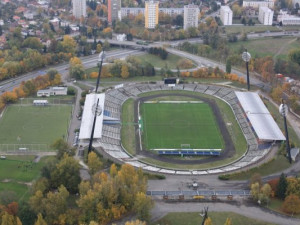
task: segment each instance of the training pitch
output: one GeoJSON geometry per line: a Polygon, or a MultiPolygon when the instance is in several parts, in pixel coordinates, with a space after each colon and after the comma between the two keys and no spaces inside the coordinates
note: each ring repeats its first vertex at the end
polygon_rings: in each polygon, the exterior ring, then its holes
{"type": "Polygon", "coordinates": [[[24,105],[26,106],[16,105],[12,105],[7,107],[5,112],[0,120],[0,144],[52,144],[56,140],[60,138],[66,137],[67,133],[68,126],[70,119],[72,107],[71,105],[60,105],[38,106],[24,105]]]}
{"type": "Polygon", "coordinates": [[[224,149],[224,142],[213,113],[210,107],[207,103],[143,103],[140,107],[140,114],[141,112],[143,130],[142,135],[143,146],[148,150],[157,149],[182,149],[186,148],[193,149],[224,149]]]}

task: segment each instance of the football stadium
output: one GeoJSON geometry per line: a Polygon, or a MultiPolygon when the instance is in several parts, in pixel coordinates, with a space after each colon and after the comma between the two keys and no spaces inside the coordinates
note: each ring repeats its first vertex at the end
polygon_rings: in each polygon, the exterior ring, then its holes
{"type": "Polygon", "coordinates": [[[79,137],[80,141],[79,145],[83,148],[88,145],[91,134],[94,117],[96,122],[93,143],[93,147],[103,155],[119,163],[127,163],[148,171],[169,174],[179,174],[186,175],[219,173],[233,171],[245,167],[249,167],[266,156],[274,142],[285,140],[284,136],[270,113],[257,93],[237,90],[224,86],[200,84],[181,84],[169,86],[160,81],[155,83],[129,83],[111,88],[104,93],[87,95],[84,107],[79,137]],[[238,129],[246,143],[244,149],[236,149],[235,141],[231,129],[232,124],[237,124],[238,129]],[[132,113],[133,121],[124,121],[125,117],[123,107],[129,100],[133,102],[133,109],[129,108],[132,113]],[[203,168],[183,166],[178,168],[170,168],[169,163],[177,164],[206,164],[203,168]],[[126,139],[133,142],[134,149],[128,149],[124,147],[123,133],[127,134],[126,139]],[[222,102],[230,111],[232,118],[226,115],[217,102],[222,102]]]}

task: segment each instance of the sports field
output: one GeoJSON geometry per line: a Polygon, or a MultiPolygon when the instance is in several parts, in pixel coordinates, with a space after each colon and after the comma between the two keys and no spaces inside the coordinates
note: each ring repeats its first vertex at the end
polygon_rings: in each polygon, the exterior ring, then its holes
{"type": "Polygon", "coordinates": [[[54,105],[46,106],[16,105],[12,105],[7,107],[5,112],[0,120],[0,144],[51,144],[59,138],[66,137],[67,133],[68,126],[71,114],[72,106],[70,105],[54,105]]]}
{"type": "Polygon", "coordinates": [[[201,149],[223,149],[224,142],[210,106],[205,103],[143,103],[141,106],[141,113],[143,125],[143,131],[142,138],[144,146],[148,149],[180,149],[184,148],[201,149]]]}

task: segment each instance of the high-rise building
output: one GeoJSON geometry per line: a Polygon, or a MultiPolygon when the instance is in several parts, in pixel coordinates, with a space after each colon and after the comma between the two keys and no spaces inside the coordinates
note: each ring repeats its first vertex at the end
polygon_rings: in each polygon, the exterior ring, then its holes
{"type": "Polygon", "coordinates": [[[119,19],[119,12],[121,9],[121,0],[108,0],[108,22],[110,22],[110,23],[114,21],[119,19]]]}
{"type": "Polygon", "coordinates": [[[273,16],[274,12],[270,9],[267,7],[260,7],[259,9],[259,13],[258,20],[264,25],[272,25],[273,21],[273,16]]]}
{"type": "Polygon", "coordinates": [[[221,6],[220,13],[220,18],[224,26],[227,25],[232,25],[232,19],[233,15],[232,10],[228,7],[230,6],[221,6]]]}
{"type": "Polygon", "coordinates": [[[157,1],[150,0],[145,2],[145,28],[149,28],[153,29],[158,24],[159,8],[159,2],[157,1]]]}
{"type": "Polygon", "coordinates": [[[189,4],[184,6],[184,30],[186,30],[191,27],[198,27],[199,8],[197,5],[189,4]]]}
{"type": "Polygon", "coordinates": [[[77,18],[86,17],[86,0],[72,0],[73,10],[73,16],[75,16],[77,18]]]}

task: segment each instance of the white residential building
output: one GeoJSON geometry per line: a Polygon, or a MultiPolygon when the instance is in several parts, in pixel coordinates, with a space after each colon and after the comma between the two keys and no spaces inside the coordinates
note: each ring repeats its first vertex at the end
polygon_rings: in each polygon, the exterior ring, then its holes
{"type": "Polygon", "coordinates": [[[154,27],[158,24],[159,8],[159,2],[157,1],[150,0],[145,2],[145,28],[149,28],[151,29],[156,28],[154,27]]]}
{"type": "Polygon", "coordinates": [[[191,27],[198,27],[199,8],[197,5],[189,4],[184,6],[184,30],[186,30],[191,27]]]}
{"type": "Polygon", "coordinates": [[[300,0],[292,0],[293,7],[296,8],[297,3],[299,7],[300,5],[300,0]]]}
{"type": "Polygon", "coordinates": [[[277,16],[277,21],[282,23],[282,25],[300,25],[300,17],[294,16],[287,13],[287,11],[280,10],[278,17],[277,16]]]}
{"type": "Polygon", "coordinates": [[[244,0],[243,3],[243,7],[251,7],[256,8],[263,7],[274,8],[274,1],[272,0],[258,1],[254,1],[244,0]]]}
{"type": "Polygon", "coordinates": [[[232,19],[233,15],[232,10],[228,7],[230,6],[221,6],[220,11],[220,18],[224,26],[228,25],[232,25],[232,19]]]}
{"type": "MultiPolygon", "coordinates": [[[[121,16],[122,18],[126,17],[130,15],[136,16],[136,15],[140,14],[144,15],[145,13],[145,8],[121,8],[121,16]]],[[[171,16],[179,15],[183,15],[184,13],[184,8],[159,8],[159,12],[167,14],[171,16]]]]}
{"type": "Polygon", "coordinates": [[[274,11],[273,11],[267,7],[260,7],[259,9],[259,13],[258,20],[264,25],[272,25],[273,21],[273,17],[274,11]]]}
{"type": "Polygon", "coordinates": [[[86,17],[86,0],[72,0],[73,8],[73,16],[77,18],[86,17]]]}

